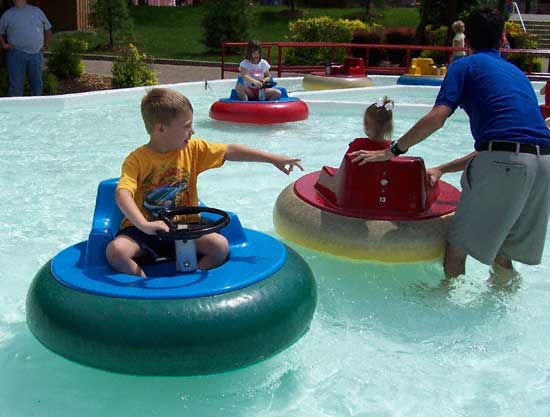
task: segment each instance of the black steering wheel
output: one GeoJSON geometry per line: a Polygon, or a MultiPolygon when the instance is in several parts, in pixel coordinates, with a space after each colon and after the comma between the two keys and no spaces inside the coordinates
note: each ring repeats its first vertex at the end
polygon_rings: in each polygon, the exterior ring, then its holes
{"type": "Polygon", "coordinates": [[[158,218],[166,223],[170,227],[170,232],[157,231],[157,235],[163,239],[172,240],[185,240],[196,239],[204,235],[217,232],[231,222],[229,214],[223,210],[207,207],[181,207],[170,209],[160,209],[158,213],[158,218]],[[185,227],[178,227],[178,225],[172,222],[172,218],[179,215],[186,215],[199,214],[202,213],[212,213],[221,217],[215,221],[207,223],[193,223],[182,225],[185,227]]]}
{"type": "Polygon", "coordinates": [[[262,84],[262,88],[272,88],[277,85],[277,82],[273,81],[264,81],[262,84]]]}

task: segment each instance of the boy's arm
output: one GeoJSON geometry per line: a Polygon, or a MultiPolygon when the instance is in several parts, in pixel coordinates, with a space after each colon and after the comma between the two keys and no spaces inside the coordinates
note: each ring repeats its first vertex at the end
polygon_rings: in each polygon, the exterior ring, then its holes
{"type": "Polygon", "coordinates": [[[464,170],[468,162],[476,155],[477,155],[477,151],[474,151],[469,154],[446,163],[439,166],[427,169],[426,172],[430,180],[430,184],[433,186],[439,179],[442,175],[448,173],[452,172],[456,172],[464,170]]]}
{"type": "Polygon", "coordinates": [[[271,163],[276,167],[287,175],[292,172],[294,167],[298,167],[303,172],[303,168],[300,163],[301,159],[297,158],[291,158],[283,155],[279,155],[251,148],[243,145],[233,144],[228,144],[224,157],[226,161],[265,162],[271,163]]]}
{"type": "Polygon", "coordinates": [[[119,207],[124,215],[132,224],[145,233],[152,235],[156,235],[156,231],[161,230],[167,232],[169,231],[169,227],[161,220],[150,222],[145,218],[138,208],[134,200],[130,191],[126,189],[117,189],[115,193],[115,198],[119,207]]]}

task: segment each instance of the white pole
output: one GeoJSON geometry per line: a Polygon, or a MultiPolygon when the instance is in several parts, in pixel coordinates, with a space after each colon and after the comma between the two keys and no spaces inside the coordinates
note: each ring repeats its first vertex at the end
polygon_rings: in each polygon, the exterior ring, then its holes
{"type": "Polygon", "coordinates": [[[515,2],[512,2],[513,7],[512,12],[513,15],[514,8],[516,10],[522,27],[524,32],[526,32],[526,28],[525,27],[524,22],[521,15],[517,2],[513,1],[515,2]]]}

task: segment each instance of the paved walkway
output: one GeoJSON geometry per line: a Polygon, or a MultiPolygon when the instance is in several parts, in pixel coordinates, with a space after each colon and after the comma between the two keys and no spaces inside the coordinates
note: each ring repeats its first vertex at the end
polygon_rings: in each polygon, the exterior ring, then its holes
{"type": "MultiPolygon", "coordinates": [[[[210,80],[215,80],[220,79],[221,75],[220,71],[220,67],[191,66],[179,65],[153,64],[153,68],[156,70],[160,84],[167,84],[184,82],[210,80]]],[[[111,76],[112,61],[88,60],[83,60],[86,72],[95,74],[111,76]]],[[[225,78],[237,78],[237,73],[225,72],[225,78]]]]}

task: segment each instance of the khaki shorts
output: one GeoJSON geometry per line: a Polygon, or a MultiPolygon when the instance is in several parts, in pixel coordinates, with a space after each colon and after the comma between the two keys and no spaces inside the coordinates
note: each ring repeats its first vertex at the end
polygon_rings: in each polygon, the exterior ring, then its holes
{"type": "Polygon", "coordinates": [[[454,217],[449,228],[448,242],[485,264],[492,264],[497,254],[501,254],[513,260],[532,265],[540,263],[546,237],[550,199],[550,155],[540,155],[500,151],[482,151],[473,158],[465,169],[461,178],[462,194],[454,217]]]}

